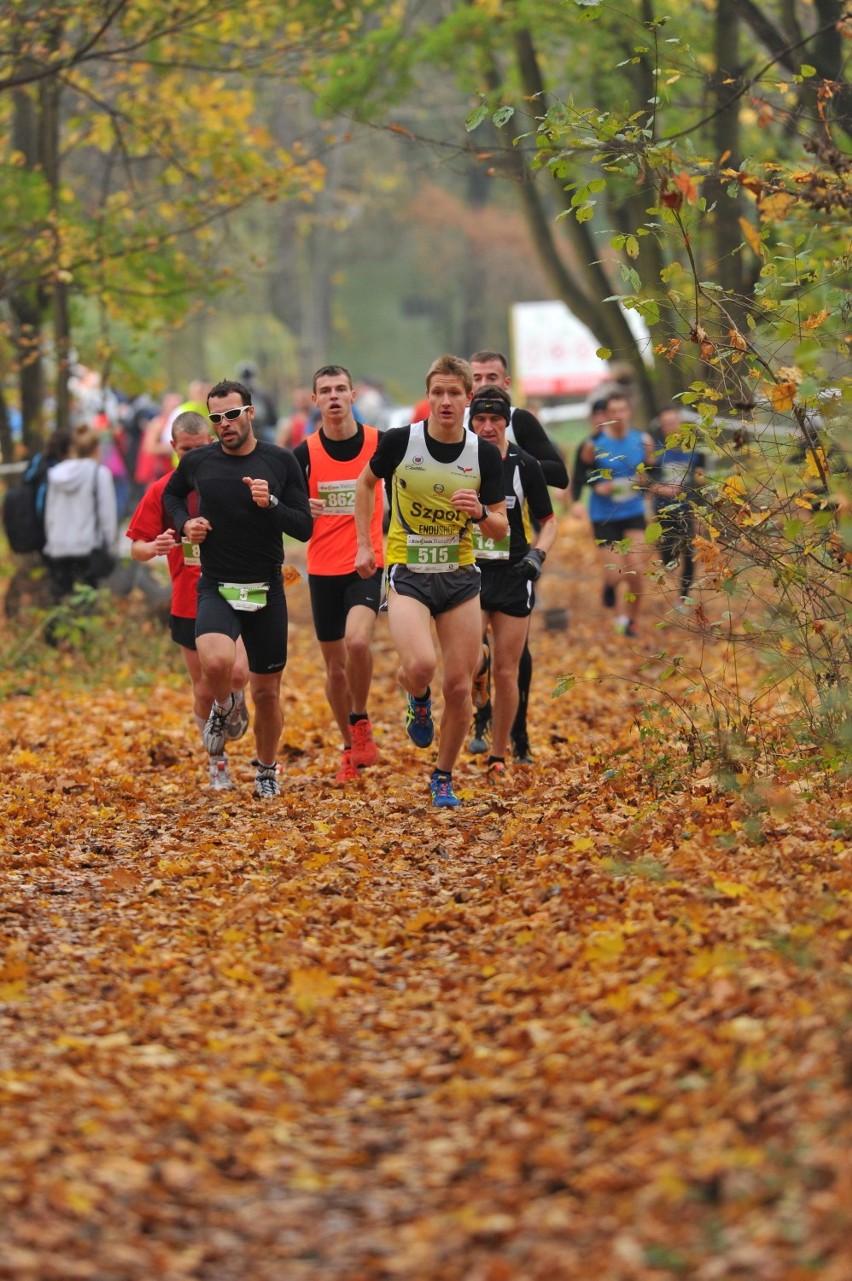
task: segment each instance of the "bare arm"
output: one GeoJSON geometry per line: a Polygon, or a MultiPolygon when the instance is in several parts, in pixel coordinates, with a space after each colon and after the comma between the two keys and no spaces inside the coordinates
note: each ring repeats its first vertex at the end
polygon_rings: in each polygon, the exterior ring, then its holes
{"type": "Polygon", "coordinates": [[[135,561],[144,563],[153,559],[158,556],[165,555],[177,545],[173,528],[160,533],[154,540],[132,540],[131,545],[131,558],[135,561]]]}
{"type": "Polygon", "coordinates": [[[358,477],[355,490],[355,508],[354,515],[357,539],[357,550],[354,569],[363,578],[371,578],[377,569],[371,535],[371,526],[376,496],[376,489],[381,479],[374,474],[368,463],[358,477]]]}
{"type": "Polygon", "coordinates": [[[472,489],[459,489],[450,496],[450,501],[456,509],[469,515],[485,537],[497,540],[502,539],[508,531],[508,523],[505,500],[488,505],[488,516],[481,520],[485,507],[476,491],[472,489]]]}
{"type": "Polygon", "coordinates": [[[556,540],[558,531],[556,517],[551,517],[542,523],[534,543],[534,546],[541,552],[549,554],[556,540]]]}

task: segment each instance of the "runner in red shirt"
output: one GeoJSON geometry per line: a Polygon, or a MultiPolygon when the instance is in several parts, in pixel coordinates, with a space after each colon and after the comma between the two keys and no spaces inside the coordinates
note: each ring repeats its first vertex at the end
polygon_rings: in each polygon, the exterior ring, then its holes
{"type": "MultiPolygon", "coordinates": [[[[172,585],[170,628],[172,638],[181,648],[192,684],[194,717],[200,733],[204,730],[214,696],[203,677],[195,643],[196,598],[200,567],[198,544],[181,544],[175,540],[175,532],[163,507],[162,494],[170,475],[170,470],[147,490],[132,516],[126,535],[132,540],[131,555],[135,561],[145,562],[161,555],[167,555],[172,585]]],[[[213,438],[208,420],[198,412],[188,411],[177,416],[172,426],[172,445],[179,458],[193,449],[210,444],[213,438]]],[[[234,673],[234,706],[228,719],[227,737],[232,740],[243,737],[250,721],[243,690],[249,676],[245,649],[240,640],[237,666],[234,673]]],[[[215,790],[225,790],[233,787],[225,751],[209,757],[210,787],[215,790]]],[[[193,494],[191,498],[197,505],[197,497],[193,494]]]]}

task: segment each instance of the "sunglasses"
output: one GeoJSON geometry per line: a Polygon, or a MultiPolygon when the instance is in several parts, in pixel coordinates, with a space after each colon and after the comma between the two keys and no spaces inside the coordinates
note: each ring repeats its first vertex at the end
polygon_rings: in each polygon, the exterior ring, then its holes
{"type": "Polygon", "coordinates": [[[219,424],[222,420],[233,421],[237,420],[245,411],[249,407],[244,405],[238,408],[232,408],[222,412],[211,412],[208,414],[209,420],[214,426],[219,424]]]}

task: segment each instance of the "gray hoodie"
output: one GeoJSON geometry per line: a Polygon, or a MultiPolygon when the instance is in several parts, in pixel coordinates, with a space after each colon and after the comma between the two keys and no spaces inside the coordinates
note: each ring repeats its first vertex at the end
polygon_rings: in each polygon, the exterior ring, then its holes
{"type": "Polygon", "coordinates": [[[107,468],[93,459],[71,458],[57,464],[48,471],[45,513],[46,541],[44,551],[50,558],[85,557],[99,544],[112,548],[117,534],[117,514],[114,482],[107,468]],[[96,524],[96,499],[98,520],[96,524]]]}

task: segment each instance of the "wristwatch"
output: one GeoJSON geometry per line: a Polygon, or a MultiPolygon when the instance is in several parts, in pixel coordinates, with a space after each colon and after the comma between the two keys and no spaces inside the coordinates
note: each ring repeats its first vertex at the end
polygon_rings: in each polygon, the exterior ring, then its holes
{"type": "Polygon", "coordinates": [[[277,497],[273,494],[268,494],[268,509],[274,509],[279,505],[279,501],[277,497]]]}
{"type": "Polygon", "coordinates": [[[489,517],[489,511],[486,505],[482,504],[482,514],[478,518],[474,518],[474,523],[480,523],[484,520],[489,517]]]}

